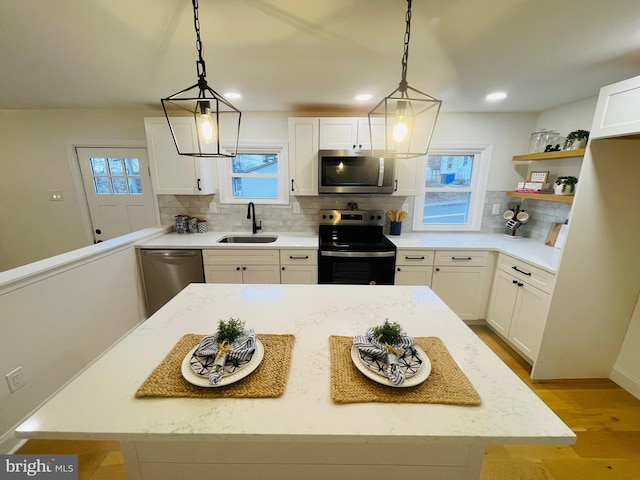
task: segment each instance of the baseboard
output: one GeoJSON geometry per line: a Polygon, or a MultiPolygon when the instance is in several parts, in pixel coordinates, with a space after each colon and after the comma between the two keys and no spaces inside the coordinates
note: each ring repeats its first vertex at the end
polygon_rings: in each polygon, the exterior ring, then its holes
{"type": "Polygon", "coordinates": [[[0,438],[0,453],[5,454],[11,454],[18,450],[27,440],[22,439],[18,439],[15,435],[14,431],[12,430],[0,438]]]}
{"type": "Polygon", "coordinates": [[[640,400],[640,379],[636,378],[626,371],[618,366],[614,366],[610,374],[610,379],[634,396],[640,400]]]}

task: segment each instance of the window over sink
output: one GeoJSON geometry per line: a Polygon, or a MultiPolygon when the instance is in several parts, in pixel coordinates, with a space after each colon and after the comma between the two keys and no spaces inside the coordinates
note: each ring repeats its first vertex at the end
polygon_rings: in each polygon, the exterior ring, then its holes
{"type": "Polygon", "coordinates": [[[245,203],[252,201],[257,204],[289,204],[288,175],[288,162],[286,146],[279,144],[275,145],[240,146],[235,157],[218,160],[218,171],[220,199],[220,203],[245,203]]]}
{"type": "Polygon", "coordinates": [[[486,188],[491,146],[487,145],[466,145],[464,146],[432,146],[421,170],[422,178],[421,189],[414,203],[413,230],[420,231],[471,231],[480,229],[486,188]]]}

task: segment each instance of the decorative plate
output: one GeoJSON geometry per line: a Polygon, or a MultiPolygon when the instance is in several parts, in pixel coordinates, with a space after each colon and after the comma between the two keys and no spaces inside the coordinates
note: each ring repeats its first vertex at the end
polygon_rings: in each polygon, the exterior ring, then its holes
{"type": "Polygon", "coordinates": [[[225,364],[222,380],[217,384],[211,384],[208,377],[208,373],[198,374],[192,369],[192,364],[198,369],[204,372],[209,372],[209,366],[213,363],[213,356],[206,356],[194,355],[199,345],[196,345],[185,357],[181,366],[181,371],[184,378],[191,384],[202,387],[220,387],[234,383],[246,377],[254,371],[260,364],[264,356],[264,347],[260,340],[256,339],[256,345],[254,353],[248,361],[242,362],[229,362],[225,364]]]}
{"type": "Polygon", "coordinates": [[[368,378],[378,383],[389,386],[396,387],[412,387],[424,382],[431,373],[431,362],[423,349],[416,345],[410,348],[399,358],[398,363],[399,368],[403,369],[405,373],[405,381],[399,385],[395,385],[384,375],[387,365],[386,361],[362,352],[354,345],[351,350],[351,356],[356,368],[368,378]]]}

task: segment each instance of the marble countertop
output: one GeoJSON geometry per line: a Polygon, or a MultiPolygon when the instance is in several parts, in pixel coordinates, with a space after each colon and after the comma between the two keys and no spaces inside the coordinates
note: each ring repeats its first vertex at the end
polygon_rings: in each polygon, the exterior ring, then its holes
{"type": "MultiPolygon", "coordinates": [[[[420,233],[413,232],[402,234],[398,236],[386,235],[398,248],[424,249],[457,249],[490,250],[499,251],[535,265],[552,273],[556,273],[560,260],[562,250],[545,245],[543,241],[538,239],[524,238],[513,239],[501,234],[443,233],[420,233]]],[[[270,232],[257,234],[256,236],[277,235],[278,239],[272,243],[218,243],[219,238],[229,235],[252,236],[249,232],[209,232],[201,234],[178,234],[174,232],[165,234],[137,244],[137,248],[273,248],[277,249],[286,248],[318,248],[318,233],[290,232],[270,232]]]]}
{"type": "Polygon", "coordinates": [[[402,442],[428,443],[443,442],[550,444],[567,444],[575,442],[575,435],[435,294],[427,287],[339,285],[256,285],[192,284],[115,345],[17,428],[16,433],[21,438],[190,441],[223,440],[227,441],[402,442]],[[400,404],[382,403],[336,404],[331,400],[328,337],[332,335],[352,336],[383,322],[385,318],[400,322],[412,336],[439,336],[480,395],[483,403],[478,407],[434,404],[400,404]],[[219,319],[240,318],[259,333],[293,333],[296,338],[290,373],[284,395],[275,399],[256,399],[134,398],[136,390],[185,333],[214,334],[219,319]]]}

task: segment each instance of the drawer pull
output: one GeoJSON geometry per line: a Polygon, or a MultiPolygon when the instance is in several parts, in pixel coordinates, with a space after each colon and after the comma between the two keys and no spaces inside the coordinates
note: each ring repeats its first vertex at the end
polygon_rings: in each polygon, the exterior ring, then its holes
{"type": "Polygon", "coordinates": [[[405,260],[423,260],[426,258],[423,256],[405,256],[405,260]]]}
{"type": "Polygon", "coordinates": [[[518,284],[518,280],[512,280],[513,285],[514,284],[518,284]]]}
{"type": "Polygon", "coordinates": [[[516,266],[512,266],[511,268],[516,271],[520,273],[525,275],[530,276],[533,274],[529,272],[526,272],[517,268],[516,266]]]}
{"type": "Polygon", "coordinates": [[[305,260],[309,258],[309,256],[307,255],[297,256],[291,255],[288,257],[292,260],[305,260]]]}
{"type": "Polygon", "coordinates": [[[472,260],[472,257],[457,257],[453,256],[455,257],[451,257],[451,260],[455,260],[453,261],[459,260],[468,261],[472,260]]]}

